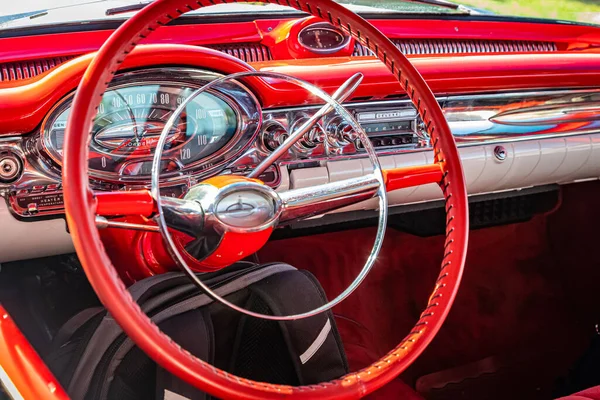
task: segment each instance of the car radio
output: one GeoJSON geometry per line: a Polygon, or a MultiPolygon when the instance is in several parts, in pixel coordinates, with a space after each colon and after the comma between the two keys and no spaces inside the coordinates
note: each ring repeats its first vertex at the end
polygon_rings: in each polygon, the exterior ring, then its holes
{"type": "MultiPolygon", "coordinates": [[[[372,110],[365,110],[367,111],[356,110],[356,119],[370,139],[373,147],[378,148],[394,147],[406,145],[412,145],[418,142],[417,131],[417,123],[418,117],[415,108],[392,108],[394,109],[372,110]]],[[[362,145],[358,139],[355,144],[358,149],[363,149],[362,145]]]]}

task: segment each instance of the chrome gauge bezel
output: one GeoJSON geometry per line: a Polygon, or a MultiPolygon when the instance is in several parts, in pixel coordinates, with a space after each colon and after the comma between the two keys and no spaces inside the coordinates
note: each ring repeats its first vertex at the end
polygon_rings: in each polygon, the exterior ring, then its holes
{"type": "Polygon", "coordinates": [[[332,54],[338,52],[348,46],[351,40],[351,37],[347,35],[341,30],[337,28],[331,24],[326,22],[319,22],[307,26],[301,29],[297,37],[298,43],[304,48],[316,54],[332,54]],[[342,36],[344,39],[339,46],[326,49],[321,49],[315,48],[304,43],[302,37],[305,32],[312,29],[321,29],[331,31],[342,36]]]}
{"type": "MultiPolygon", "coordinates": [[[[243,153],[254,141],[259,134],[262,123],[262,110],[259,102],[255,95],[246,86],[239,82],[209,92],[231,107],[235,114],[237,122],[237,129],[227,144],[215,152],[176,171],[162,174],[161,181],[176,184],[194,179],[200,179],[218,172],[222,169],[231,161],[243,153]]],[[[223,77],[222,74],[204,70],[181,67],[171,67],[167,68],[151,68],[127,72],[119,74],[114,78],[107,90],[113,90],[144,85],[160,85],[181,86],[198,89],[208,82],[223,77]]],[[[44,159],[52,167],[62,168],[62,159],[50,141],[50,130],[55,120],[66,110],[72,106],[75,90],[62,99],[51,109],[42,122],[40,129],[39,146],[44,159]]],[[[102,182],[147,185],[150,179],[149,175],[126,176],[117,171],[106,172],[90,169],[89,174],[91,178],[102,182]]],[[[134,161],[152,161],[152,154],[145,158],[139,158],[134,161]]]]}

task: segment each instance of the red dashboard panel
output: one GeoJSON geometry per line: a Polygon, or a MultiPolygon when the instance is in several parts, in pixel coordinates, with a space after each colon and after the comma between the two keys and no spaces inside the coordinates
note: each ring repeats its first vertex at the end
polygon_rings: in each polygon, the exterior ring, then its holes
{"type": "MultiPolygon", "coordinates": [[[[25,133],[34,129],[41,121],[44,115],[65,95],[76,88],[85,70],[93,57],[93,53],[73,60],[60,66],[48,73],[29,80],[24,85],[5,88],[0,87],[0,109],[10,109],[11,113],[0,113],[0,133],[25,133]]],[[[149,45],[135,50],[123,63],[124,69],[153,65],[186,65],[220,71],[226,74],[251,70],[251,67],[237,59],[217,51],[199,47],[176,45],[149,45]]],[[[258,81],[253,89],[259,93],[266,91],[258,81]]]]}
{"type": "MultiPolygon", "coordinates": [[[[596,87],[600,82],[600,54],[559,53],[555,54],[468,55],[458,56],[417,56],[409,57],[436,95],[464,93],[480,93],[510,90],[524,90],[596,87]]],[[[358,97],[364,100],[393,98],[403,92],[395,79],[380,61],[366,58],[355,58],[291,60],[283,62],[257,63],[252,65],[257,69],[288,74],[313,83],[331,93],[355,72],[362,72],[365,76],[363,82],[354,94],[354,100],[358,97]]],[[[285,96],[270,100],[266,105],[271,107],[305,103],[306,99],[296,98],[291,90],[285,96]]]]}
{"type": "MultiPolygon", "coordinates": [[[[597,86],[600,73],[600,54],[559,53],[555,54],[478,55],[466,56],[416,56],[411,59],[435,93],[439,95],[454,93],[491,92],[504,90],[576,87],[580,88],[597,86]]],[[[187,65],[230,73],[250,70],[254,67],[259,70],[274,71],[295,76],[313,83],[332,93],[345,80],[355,72],[362,72],[365,76],[363,83],[355,93],[355,98],[383,99],[403,94],[402,90],[395,79],[380,61],[370,58],[329,58],[265,62],[248,65],[235,58],[216,51],[193,46],[175,45],[149,45],[140,47],[125,60],[123,69],[157,65],[187,65]]],[[[87,55],[68,62],[48,73],[29,80],[21,86],[0,88],[0,109],[11,109],[11,113],[0,113],[0,134],[23,134],[33,130],[57,101],[76,87],[93,55],[87,55]]],[[[308,104],[315,100],[306,98],[306,94],[287,84],[270,85],[258,80],[251,85],[265,108],[283,106],[308,104]]]]}
{"type": "Polygon", "coordinates": [[[445,39],[475,39],[545,41],[556,42],[559,50],[593,50],[600,51],[600,29],[595,27],[578,25],[566,25],[521,22],[466,21],[450,20],[425,21],[421,20],[377,20],[370,22],[391,38],[422,38],[445,39]]]}
{"type": "MultiPolygon", "coordinates": [[[[563,24],[449,19],[432,20],[414,19],[385,20],[377,19],[370,21],[392,39],[522,40],[552,42],[560,52],[527,54],[413,56],[412,60],[436,94],[464,93],[566,87],[588,87],[598,85],[597,77],[600,72],[600,57],[593,53],[600,50],[600,29],[591,26],[563,24]]],[[[353,73],[359,71],[365,74],[364,82],[355,94],[355,99],[382,99],[399,97],[403,94],[396,81],[379,61],[370,57],[351,57],[354,42],[334,54],[316,56],[298,44],[297,37],[300,29],[318,20],[312,17],[297,19],[260,19],[248,22],[205,23],[165,26],[154,33],[144,41],[152,44],[139,49],[126,60],[125,68],[161,65],[186,65],[232,73],[253,68],[290,74],[316,84],[331,92],[353,73]],[[251,67],[239,60],[219,53],[202,50],[197,45],[250,43],[266,45],[275,60],[255,64],[251,67]]],[[[11,108],[11,113],[0,113],[0,134],[20,134],[32,131],[57,101],[75,88],[92,56],[87,54],[33,78],[0,83],[0,109],[11,108]]],[[[80,55],[95,51],[112,34],[112,29],[83,32],[59,33],[40,36],[7,37],[6,32],[0,32],[0,63],[12,62],[50,57],[80,55]]],[[[275,87],[264,85],[257,92],[264,107],[299,105],[313,102],[292,87],[282,84],[275,87]]]]}

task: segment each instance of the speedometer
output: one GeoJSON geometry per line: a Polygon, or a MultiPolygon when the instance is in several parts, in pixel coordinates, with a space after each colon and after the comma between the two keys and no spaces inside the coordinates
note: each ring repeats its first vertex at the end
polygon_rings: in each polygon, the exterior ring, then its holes
{"type": "MultiPolygon", "coordinates": [[[[104,93],[91,133],[89,166],[91,175],[123,180],[147,177],[150,173],[153,155],[159,138],[167,122],[177,108],[203,84],[215,78],[216,74],[202,73],[202,82],[150,81],[150,70],[141,75],[134,74],[136,81],[145,78],[140,83],[117,84],[122,78],[116,80],[116,84],[104,93]]],[[[225,86],[200,94],[187,103],[183,111],[169,133],[163,155],[163,173],[169,175],[193,169],[205,170],[226,159],[227,150],[239,150],[243,144],[238,141],[254,134],[260,121],[260,111],[253,96],[240,85],[229,83],[225,86]]],[[[61,164],[64,134],[68,121],[72,99],[68,98],[56,108],[44,124],[42,131],[42,146],[55,163],[61,164]]]]}

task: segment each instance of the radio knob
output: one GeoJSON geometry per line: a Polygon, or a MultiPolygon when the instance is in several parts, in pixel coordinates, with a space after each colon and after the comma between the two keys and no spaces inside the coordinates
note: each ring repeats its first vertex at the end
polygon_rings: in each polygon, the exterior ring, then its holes
{"type": "Polygon", "coordinates": [[[270,151],[274,150],[282,144],[287,139],[289,135],[287,131],[284,126],[280,123],[274,120],[269,120],[264,124],[261,136],[264,147],[270,151]]]}
{"type": "Polygon", "coordinates": [[[350,124],[349,124],[345,122],[338,126],[338,135],[341,139],[349,142],[353,142],[359,139],[359,135],[350,124]]]}

